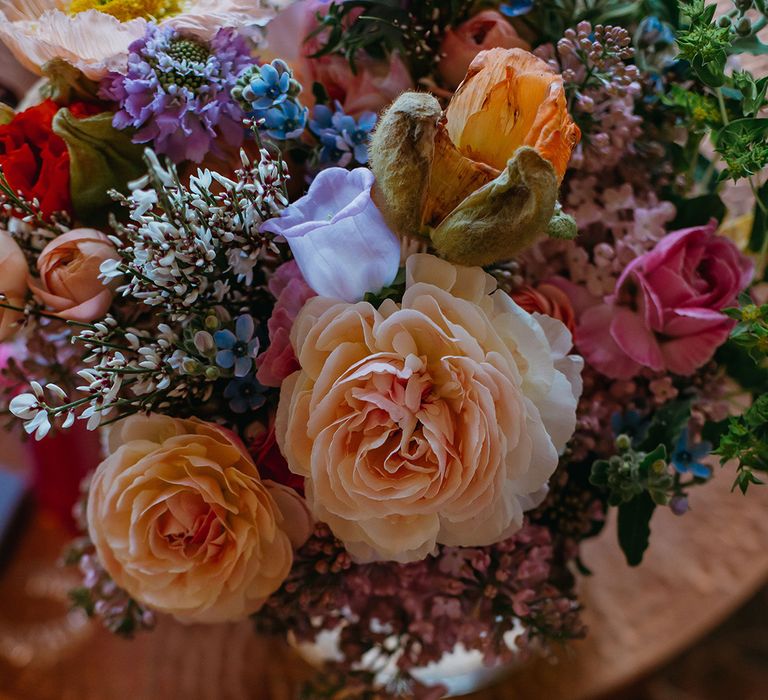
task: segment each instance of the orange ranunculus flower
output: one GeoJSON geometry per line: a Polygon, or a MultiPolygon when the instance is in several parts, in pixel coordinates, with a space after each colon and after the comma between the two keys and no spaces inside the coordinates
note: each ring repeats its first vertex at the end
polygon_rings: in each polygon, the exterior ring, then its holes
{"type": "Polygon", "coordinates": [[[451,100],[446,113],[448,134],[453,142],[466,157],[502,170],[519,146],[532,146],[552,163],[561,180],[573,150],[580,137],[580,131],[568,113],[562,77],[539,58],[524,50],[498,48],[482,52],[471,63],[466,77],[451,100]]]}
{"type": "Polygon", "coordinates": [[[536,287],[526,286],[517,290],[510,295],[515,302],[525,310],[530,313],[538,312],[556,319],[562,322],[573,335],[575,331],[575,314],[569,298],[560,288],[552,284],[542,283],[536,287]]]}

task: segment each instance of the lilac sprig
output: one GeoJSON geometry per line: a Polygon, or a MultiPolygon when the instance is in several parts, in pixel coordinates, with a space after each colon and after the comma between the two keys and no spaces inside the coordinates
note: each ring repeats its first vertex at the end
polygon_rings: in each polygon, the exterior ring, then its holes
{"type": "Polygon", "coordinates": [[[569,100],[569,110],[582,131],[582,141],[574,152],[570,167],[596,172],[613,167],[629,154],[641,132],[641,118],[635,114],[635,102],[641,96],[640,71],[629,62],[634,55],[631,38],[625,28],[599,25],[593,26],[584,20],[574,28],[568,29],[555,47],[548,45],[538,48],[535,53],[549,62],[553,69],[562,74],[569,100]]]}
{"type": "Polygon", "coordinates": [[[118,103],[119,109],[112,120],[116,129],[137,129],[132,139],[134,143],[151,143],[157,153],[169,156],[175,162],[189,160],[200,163],[209,152],[221,153],[220,139],[232,147],[239,147],[244,139],[243,111],[231,93],[239,74],[253,62],[247,43],[233,28],[220,29],[208,44],[186,36],[169,27],[159,27],[150,23],[144,36],[129,46],[128,69],[125,75],[112,73],[101,82],[100,97],[118,103]]]}

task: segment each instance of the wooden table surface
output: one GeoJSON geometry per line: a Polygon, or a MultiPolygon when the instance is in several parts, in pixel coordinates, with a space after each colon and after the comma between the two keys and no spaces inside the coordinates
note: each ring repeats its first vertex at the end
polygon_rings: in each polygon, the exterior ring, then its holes
{"type": "MultiPolygon", "coordinates": [[[[622,560],[612,527],[586,546],[584,559],[596,576],[583,581],[582,594],[591,635],[585,641],[574,643],[560,654],[558,666],[543,661],[530,664],[496,687],[469,697],[479,700],[576,700],[595,698],[625,686],[676,655],[728,616],[768,579],[768,487],[753,489],[747,497],[729,491],[731,473],[723,473],[694,494],[691,511],[680,519],[661,508],[653,520],[652,544],[643,566],[630,570],[622,560]]],[[[298,683],[309,671],[281,642],[255,637],[248,622],[210,627],[182,625],[163,619],[155,631],[128,642],[114,637],[77,615],[67,614],[65,591],[77,579],[54,564],[67,537],[57,525],[38,515],[25,532],[13,559],[0,576],[0,700],[148,700],[183,697],[187,700],[293,700],[298,683]]]]}

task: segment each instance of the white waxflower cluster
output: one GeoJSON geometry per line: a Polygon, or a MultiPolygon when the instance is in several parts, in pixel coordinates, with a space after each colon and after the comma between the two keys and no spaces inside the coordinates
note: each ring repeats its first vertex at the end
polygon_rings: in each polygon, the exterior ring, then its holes
{"type": "Polygon", "coordinates": [[[232,327],[235,318],[259,300],[259,289],[252,287],[257,268],[268,258],[272,265],[284,258],[287,248],[259,229],[264,221],[275,216],[287,204],[285,164],[262,149],[259,162],[252,165],[243,151],[241,168],[230,179],[210,170],[200,170],[184,185],[172,165],[163,166],[152,152],[147,152],[149,174],[136,184],[130,196],[114,195],[129,211],[130,223],[115,226],[116,236],[110,236],[120,256],[101,265],[101,276],[131,302],[139,301],[153,308],[142,314],[131,303],[93,324],[81,323],[72,340],[86,351],[76,375],[83,381],[75,389],[81,396],[74,398],[56,384],[32,382],[30,392],[16,396],[10,404],[11,413],[24,421],[25,430],[40,440],[54,427],[67,428],[77,419],[87,420],[90,430],[136,412],[167,411],[179,404],[205,404],[214,394],[215,382],[233,377],[231,368],[219,364],[212,333],[232,327]],[[205,347],[195,341],[204,335],[212,340],[205,347]]]}
{"type": "Polygon", "coordinates": [[[130,197],[120,198],[130,210],[130,223],[117,229],[119,236],[113,239],[121,258],[103,263],[102,272],[105,279],[118,278],[126,279],[117,290],[125,296],[140,300],[153,307],[162,306],[168,310],[172,321],[181,321],[192,307],[211,307],[240,299],[245,289],[253,283],[254,271],[264,252],[279,253],[271,235],[260,233],[261,223],[277,214],[288,202],[286,191],[287,169],[284,163],[262,149],[259,162],[252,164],[245,153],[241,152],[243,167],[231,179],[211,170],[200,170],[190,178],[188,187],[182,184],[173,166],[162,166],[154,154],[148,151],[149,175],[137,184],[130,197]]]}

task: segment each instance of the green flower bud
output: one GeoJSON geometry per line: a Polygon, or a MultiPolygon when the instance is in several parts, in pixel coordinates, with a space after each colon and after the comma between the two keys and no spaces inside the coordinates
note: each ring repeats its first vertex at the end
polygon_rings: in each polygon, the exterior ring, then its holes
{"type": "Polygon", "coordinates": [[[369,165],[376,177],[376,184],[373,195],[375,201],[391,228],[400,235],[415,235],[420,232],[422,212],[428,187],[431,167],[434,157],[436,131],[443,112],[437,99],[427,93],[408,92],[400,96],[382,116],[372,137],[369,150],[369,165]]]}
{"type": "Polygon", "coordinates": [[[751,21],[748,17],[744,16],[737,21],[735,29],[736,29],[736,33],[743,37],[751,35],[752,29],[752,25],[751,21]]]}
{"type": "Polygon", "coordinates": [[[522,147],[517,151],[504,170],[497,178],[470,194],[430,235],[439,255],[452,262],[465,265],[485,265],[509,259],[532,244],[539,235],[546,231],[555,207],[558,185],[556,173],[551,163],[531,147],[522,147]]]}
{"type": "Polygon", "coordinates": [[[113,113],[107,112],[81,119],[75,118],[67,108],[57,111],[52,123],[52,130],[66,142],[70,158],[70,186],[73,206],[78,218],[87,223],[98,223],[104,221],[113,205],[109,190],[127,191],[127,183],[141,176],[146,171],[142,158],[143,146],[132,143],[130,133],[116,130],[112,125],[113,113]]]}
{"type": "Polygon", "coordinates": [[[620,451],[625,451],[631,448],[631,440],[629,436],[625,434],[617,436],[616,443],[616,448],[620,451]]]}

